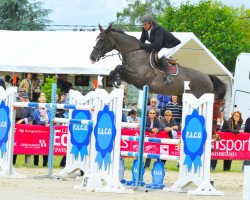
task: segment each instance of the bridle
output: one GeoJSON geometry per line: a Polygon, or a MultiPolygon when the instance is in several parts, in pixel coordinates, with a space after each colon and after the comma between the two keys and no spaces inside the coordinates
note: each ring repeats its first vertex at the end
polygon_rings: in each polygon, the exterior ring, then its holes
{"type": "Polygon", "coordinates": [[[102,42],[100,46],[99,47],[99,48],[95,46],[92,48],[94,49],[98,52],[97,55],[98,60],[102,58],[102,59],[105,58],[104,45],[105,47],[106,42],[110,41],[110,38],[108,33],[107,35],[103,36],[98,36],[99,39],[103,41],[102,42]]]}

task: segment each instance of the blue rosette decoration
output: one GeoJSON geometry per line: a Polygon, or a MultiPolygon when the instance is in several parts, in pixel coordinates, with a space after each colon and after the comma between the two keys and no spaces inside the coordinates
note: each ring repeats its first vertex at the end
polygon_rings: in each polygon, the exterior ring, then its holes
{"type": "Polygon", "coordinates": [[[96,160],[95,160],[98,164],[100,170],[101,168],[103,163],[104,163],[104,167],[106,171],[108,164],[112,163],[111,162],[111,152],[113,149],[113,144],[116,134],[115,120],[114,113],[113,111],[109,111],[109,109],[108,105],[105,105],[102,111],[99,111],[97,115],[97,121],[96,125],[94,129],[94,134],[96,141],[96,149],[97,153],[96,160]]]}
{"type": "Polygon", "coordinates": [[[1,157],[2,159],[4,155],[7,151],[6,146],[6,144],[8,140],[9,132],[11,125],[10,119],[9,116],[9,107],[5,105],[5,102],[3,101],[1,101],[0,108],[0,151],[1,157]]]}
{"type": "MultiPolygon", "coordinates": [[[[74,123],[70,123],[69,126],[69,131],[71,135],[71,140],[72,148],[70,153],[75,155],[74,156],[75,160],[76,160],[80,152],[80,156],[83,161],[85,155],[88,155],[88,151],[87,148],[90,142],[90,136],[93,130],[93,126],[91,125],[78,124],[74,123]]],[[[87,120],[91,120],[91,115],[90,111],[86,110],[74,110],[72,113],[72,119],[87,120]]]]}
{"type": "Polygon", "coordinates": [[[207,133],[205,127],[205,118],[201,115],[198,114],[198,109],[194,109],[191,115],[187,115],[185,121],[185,126],[182,132],[182,137],[184,144],[184,152],[186,155],[184,162],[184,165],[187,165],[189,171],[191,170],[192,164],[194,165],[194,169],[196,174],[198,167],[202,167],[201,156],[204,151],[204,144],[206,141],[207,137],[207,133]]]}

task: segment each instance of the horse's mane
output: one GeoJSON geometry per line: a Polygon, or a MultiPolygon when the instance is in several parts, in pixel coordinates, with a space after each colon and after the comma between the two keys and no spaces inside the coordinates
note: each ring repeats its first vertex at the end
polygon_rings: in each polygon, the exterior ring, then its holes
{"type": "Polygon", "coordinates": [[[138,40],[136,37],[126,34],[123,30],[114,28],[111,28],[110,32],[111,31],[123,34],[134,39],[138,40]]]}

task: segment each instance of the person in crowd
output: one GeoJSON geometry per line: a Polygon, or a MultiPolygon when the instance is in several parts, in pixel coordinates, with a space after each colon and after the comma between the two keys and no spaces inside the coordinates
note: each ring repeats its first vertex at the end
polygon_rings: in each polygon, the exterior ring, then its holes
{"type": "Polygon", "coordinates": [[[16,82],[14,82],[14,79],[11,79],[11,84],[14,86],[19,87],[19,83],[20,79],[19,77],[16,77],[16,82]]]}
{"type": "Polygon", "coordinates": [[[137,116],[137,111],[133,109],[128,113],[129,116],[127,118],[127,122],[130,123],[139,123],[140,122],[140,118],[138,117],[137,116]]]}
{"type": "Polygon", "coordinates": [[[171,139],[174,138],[174,140],[177,136],[177,131],[179,130],[178,126],[175,121],[175,120],[172,116],[172,112],[170,110],[166,110],[164,114],[164,116],[161,120],[160,122],[162,127],[164,131],[168,132],[168,134],[171,139]]]}
{"type": "MultiPolygon", "coordinates": [[[[16,124],[33,124],[34,117],[33,114],[33,109],[30,107],[20,107],[16,108],[16,124]]],[[[28,94],[24,92],[22,90],[18,92],[18,98],[20,102],[27,102],[29,101],[28,96],[28,94]]],[[[30,155],[25,155],[25,164],[28,165],[30,164],[30,155]]],[[[16,163],[17,155],[14,154],[13,159],[13,164],[15,165],[16,163]]]]}
{"type": "MultiPolygon", "coordinates": [[[[122,122],[127,122],[127,117],[123,109],[122,111],[122,122]]],[[[127,98],[126,94],[124,94],[123,99],[123,108],[125,108],[126,104],[126,96],[127,98]]]]}
{"type": "Polygon", "coordinates": [[[157,99],[153,97],[153,98],[150,99],[150,103],[147,107],[146,113],[147,112],[148,113],[150,109],[154,109],[156,113],[156,117],[157,117],[159,121],[160,119],[160,113],[158,108],[157,107],[157,99]]]}
{"type": "MultiPolygon", "coordinates": [[[[154,109],[150,109],[148,112],[148,116],[146,120],[146,131],[150,132],[150,136],[153,137],[155,137],[159,131],[160,132],[162,129],[162,127],[160,122],[156,116],[156,110],[154,109]]],[[[149,168],[150,166],[151,160],[150,158],[146,158],[145,164],[144,168],[149,168]]]]}
{"type": "Polygon", "coordinates": [[[6,89],[10,87],[11,85],[12,87],[11,78],[9,75],[6,75],[5,78],[5,87],[6,89]]]}
{"type": "MultiPolygon", "coordinates": [[[[38,108],[34,110],[34,124],[41,125],[49,126],[50,122],[50,111],[45,108],[38,108]]],[[[43,167],[47,166],[48,159],[48,155],[43,155],[43,167]]],[[[34,155],[34,166],[38,166],[39,162],[39,155],[34,155]]],[[[42,96],[38,99],[39,104],[40,103],[46,103],[46,97],[42,96]]]]}
{"type": "Polygon", "coordinates": [[[0,87],[4,87],[2,88],[6,90],[5,84],[4,80],[0,78],[0,87]]]}
{"type": "Polygon", "coordinates": [[[25,79],[22,80],[19,86],[20,89],[23,89],[28,95],[31,102],[32,100],[32,89],[31,85],[32,75],[31,73],[28,73],[25,79]]]}
{"type": "Polygon", "coordinates": [[[159,102],[158,106],[156,107],[158,107],[160,111],[160,115],[163,117],[164,117],[164,113],[168,104],[171,102],[171,96],[167,95],[159,95],[158,93],[157,98],[159,102]]]}
{"type": "MultiPolygon", "coordinates": [[[[243,132],[243,130],[241,130],[241,126],[243,122],[242,116],[240,111],[235,111],[232,115],[232,117],[227,121],[228,127],[228,132],[230,132],[236,135],[238,135],[238,134],[243,132]]],[[[232,160],[224,160],[223,171],[230,171],[232,160]]],[[[225,130],[220,130],[223,131],[225,130]]]]}
{"type": "MultiPolygon", "coordinates": [[[[56,117],[61,118],[65,118],[65,114],[66,110],[64,109],[57,109],[56,112],[56,117]]],[[[58,101],[59,104],[65,104],[66,102],[66,98],[67,96],[65,92],[62,92],[60,95],[60,99],[58,101]]]]}
{"type": "Polygon", "coordinates": [[[32,101],[34,102],[38,102],[38,99],[40,95],[40,79],[36,78],[32,83],[31,87],[32,89],[32,94],[33,98],[32,101]]]}
{"type": "MultiPolygon", "coordinates": [[[[67,112],[69,112],[64,109],[57,109],[56,112],[56,117],[61,118],[66,118],[66,117],[65,113],[67,112]]],[[[59,98],[58,103],[63,104],[67,103],[66,102],[66,100],[67,94],[64,92],[63,91],[60,95],[60,100],[59,98]]],[[[66,163],[66,156],[63,156],[61,161],[60,163],[60,167],[65,167],[66,163]]]]}
{"type": "Polygon", "coordinates": [[[162,63],[162,67],[164,71],[166,76],[166,81],[163,83],[167,84],[172,82],[173,81],[173,77],[171,75],[169,71],[169,65],[167,61],[167,58],[175,51],[177,47],[181,42],[178,38],[176,38],[173,34],[166,30],[155,22],[152,16],[148,14],[147,14],[142,17],[143,28],[142,26],[142,33],[139,42],[140,42],[140,46],[141,48],[146,50],[147,51],[151,51],[155,50],[159,51],[158,53],[158,57],[162,63]],[[145,43],[146,40],[150,42],[151,43],[145,43]]]}
{"type": "Polygon", "coordinates": [[[178,104],[178,103],[177,99],[178,100],[177,96],[173,95],[172,98],[172,102],[169,103],[166,109],[171,111],[172,113],[173,118],[174,118],[177,125],[180,131],[181,127],[182,113],[182,106],[178,104]]]}
{"type": "MultiPolygon", "coordinates": [[[[216,127],[216,131],[221,131],[228,132],[229,130],[228,124],[226,119],[224,115],[224,108],[220,108],[220,113],[218,119],[217,117],[216,127]]],[[[215,170],[215,169],[217,165],[217,160],[211,160],[211,170],[215,170]]],[[[229,165],[226,163],[229,161],[224,161],[224,166],[225,166],[229,165]]]]}
{"type": "MultiPolygon", "coordinates": [[[[244,133],[245,132],[246,133],[250,133],[250,117],[248,117],[245,123],[244,133]]],[[[244,160],[243,163],[242,170],[244,170],[244,166],[246,165],[250,165],[250,160],[244,160]]]]}

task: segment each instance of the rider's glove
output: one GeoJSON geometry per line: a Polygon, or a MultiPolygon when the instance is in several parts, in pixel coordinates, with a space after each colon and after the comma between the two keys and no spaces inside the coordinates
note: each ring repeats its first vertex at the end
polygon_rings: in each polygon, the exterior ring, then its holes
{"type": "Polygon", "coordinates": [[[139,42],[140,48],[145,49],[146,48],[146,44],[140,41],[139,42]]]}

